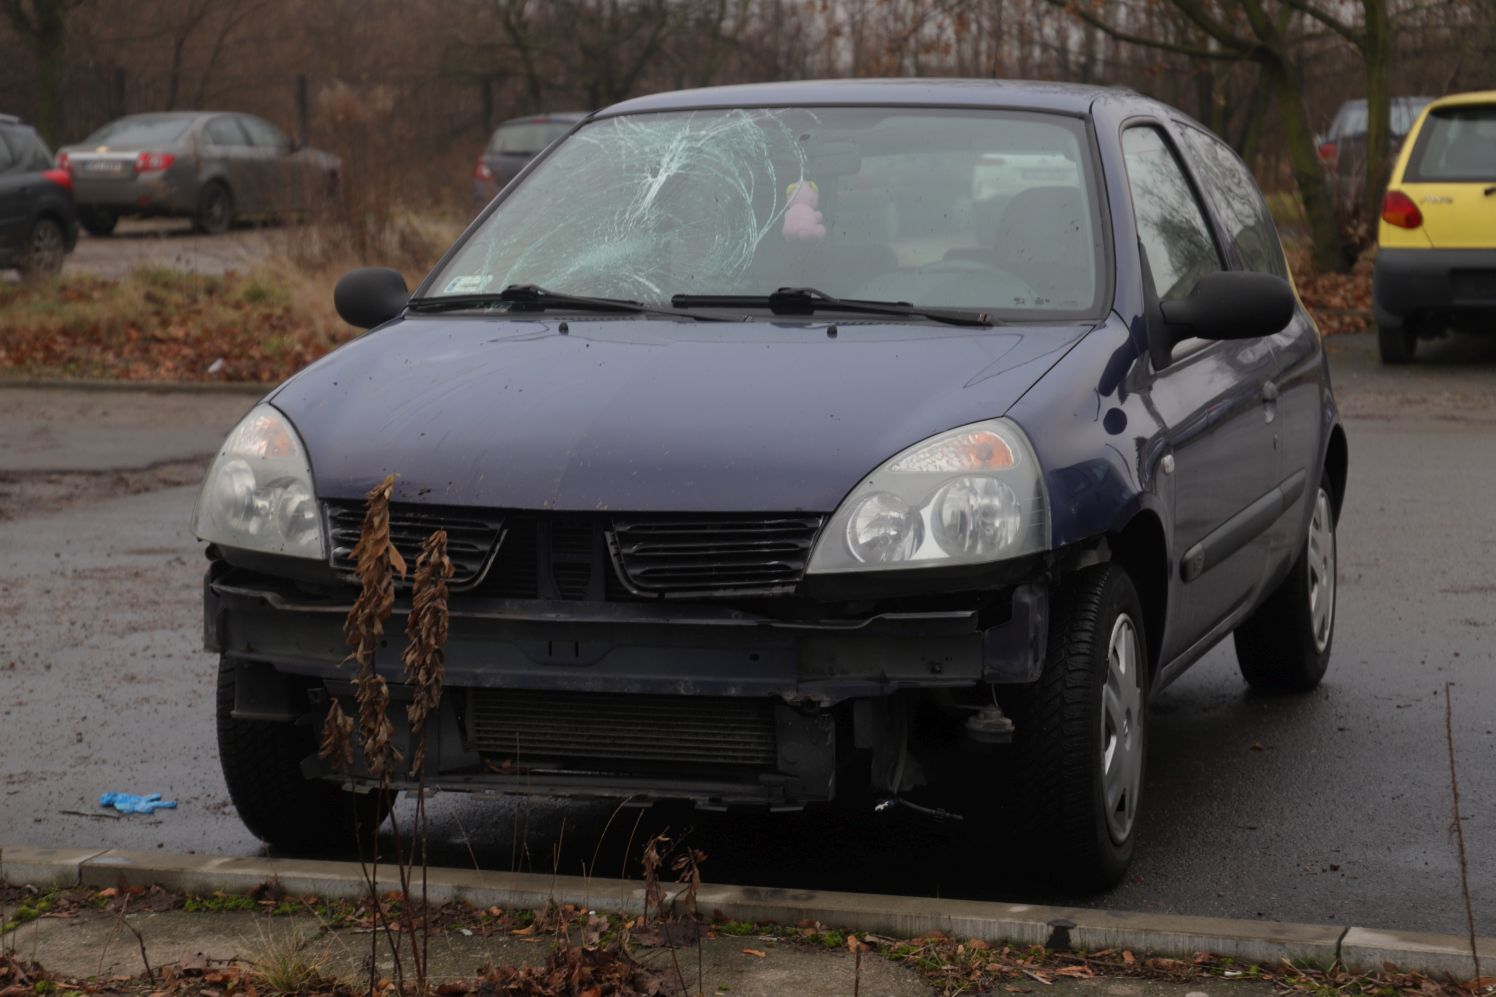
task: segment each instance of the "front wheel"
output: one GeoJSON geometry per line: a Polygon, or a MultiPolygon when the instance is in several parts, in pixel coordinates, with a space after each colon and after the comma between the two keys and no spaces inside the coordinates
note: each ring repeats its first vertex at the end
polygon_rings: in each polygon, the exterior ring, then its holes
{"type": "Polygon", "coordinates": [[[1247,620],[1236,629],[1234,640],[1241,673],[1251,687],[1270,691],[1305,692],[1318,686],[1327,669],[1333,643],[1337,576],[1335,511],[1327,484],[1321,484],[1317,491],[1306,536],[1298,556],[1288,576],[1247,620]]]}
{"type": "Polygon", "coordinates": [[[1047,659],[1040,680],[1032,685],[999,691],[1000,702],[1015,725],[1013,779],[1021,831],[1028,847],[1045,860],[1053,881],[1078,893],[1096,893],[1116,885],[1124,877],[1134,849],[1140,809],[1146,749],[1148,672],[1143,610],[1132,580],[1120,565],[1106,563],[1067,579],[1053,594],[1047,659]]]}
{"type": "Polygon", "coordinates": [[[389,813],[391,801],[374,793],[359,794],[343,790],[330,782],[305,778],[300,763],[318,749],[312,727],[293,723],[237,719],[233,715],[240,662],[227,657],[220,659],[217,696],[217,727],[220,761],[230,797],[244,824],[258,837],[283,850],[348,850],[355,842],[355,825],[361,836],[371,834],[389,813]]]}
{"type": "Polygon", "coordinates": [[[28,236],[25,252],[18,266],[24,279],[37,279],[54,276],[61,271],[66,253],[66,242],[61,226],[52,218],[42,218],[37,220],[28,236]]]}

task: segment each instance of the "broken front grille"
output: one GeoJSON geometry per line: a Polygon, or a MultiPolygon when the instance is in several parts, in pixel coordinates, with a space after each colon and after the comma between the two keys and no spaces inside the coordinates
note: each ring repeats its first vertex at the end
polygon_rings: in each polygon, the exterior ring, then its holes
{"type": "MultiPolygon", "coordinates": [[[[469,589],[496,598],[596,601],[667,597],[760,596],[790,592],[802,579],[812,547],[826,517],[812,514],[658,514],[544,513],[391,504],[391,538],[412,569],[423,539],[438,529],[446,529],[455,574],[449,584],[454,591],[469,589]]],[[[364,505],[352,501],[327,503],[332,567],[350,576],[364,505]]]]}
{"type": "Polygon", "coordinates": [[[614,517],[611,537],[629,587],[642,593],[664,595],[705,592],[782,592],[793,588],[802,579],[813,544],[824,519],[815,515],[774,516],[614,517]]]}
{"type": "Polygon", "coordinates": [[[728,697],[627,695],[523,690],[469,690],[466,720],[467,740],[472,750],[515,760],[519,766],[573,762],[674,763],[769,767],[777,764],[777,745],[773,707],[771,701],[728,697]]]}
{"type": "MultiPolygon", "coordinates": [[[[413,570],[422,544],[433,532],[447,530],[447,550],[453,566],[449,587],[457,592],[471,587],[483,577],[490,564],[499,538],[503,520],[502,514],[453,507],[392,505],[390,511],[390,533],[392,542],[407,564],[408,572],[413,570]]],[[[353,551],[358,541],[366,506],[363,502],[329,502],[326,506],[330,544],[330,560],[334,571],[351,576],[355,567],[353,551]]]]}

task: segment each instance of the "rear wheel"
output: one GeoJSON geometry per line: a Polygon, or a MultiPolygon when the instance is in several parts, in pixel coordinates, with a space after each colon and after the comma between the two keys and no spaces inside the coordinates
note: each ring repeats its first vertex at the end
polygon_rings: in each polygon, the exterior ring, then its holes
{"type": "Polygon", "coordinates": [[[222,234],[228,230],[233,220],[233,201],[229,190],[222,184],[215,181],[205,185],[200,193],[196,210],[193,216],[193,227],[198,231],[205,234],[222,234]]]}
{"type": "Polygon", "coordinates": [[[1385,364],[1399,365],[1414,362],[1417,344],[1417,335],[1411,324],[1405,321],[1399,323],[1385,322],[1378,323],[1377,329],[1379,350],[1381,361],[1385,364]]]}
{"type": "Polygon", "coordinates": [[[1129,575],[1117,564],[1094,567],[1068,579],[1054,593],[1046,664],[1038,683],[999,691],[1000,701],[1015,725],[1012,761],[1020,834],[1030,852],[1043,858],[1054,882],[1079,893],[1095,893],[1116,885],[1125,874],[1135,847],[1146,753],[1148,661],[1141,603],[1129,575]]]}
{"type": "Polygon", "coordinates": [[[106,209],[94,208],[79,209],[79,222],[86,231],[95,236],[107,236],[114,232],[119,220],[118,213],[106,209]]]}
{"type": "Polygon", "coordinates": [[[1335,511],[1327,484],[1319,486],[1303,546],[1288,576],[1270,596],[1235,632],[1234,640],[1241,673],[1250,686],[1264,690],[1302,692],[1316,688],[1326,672],[1333,643],[1337,575],[1335,511]]]}
{"type": "Polygon", "coordinates": [[[226,657],[220,659],[217,699],[217,728],[220,759],[229,794],[244,824],[259,838],[287,851],[345,849],[354,844],[355,818],[361,835],[371,834],[390,812],[390,802],[374,793],[361,794],[343,790],[330,782],[304,778],[300,763],[318,749],[312,727],[290,723],[235,719],[233,713],[240,662],[226,657]]]}
{"type": "Polygon", "coordinates": [[[50,218],[42,218],[37,220],[27,238],[25,253],[18,267],[24,279],[37,279],[54,276],[61,270],[66,252],[66,243],[62,229],[58,222],[50,218]]]}

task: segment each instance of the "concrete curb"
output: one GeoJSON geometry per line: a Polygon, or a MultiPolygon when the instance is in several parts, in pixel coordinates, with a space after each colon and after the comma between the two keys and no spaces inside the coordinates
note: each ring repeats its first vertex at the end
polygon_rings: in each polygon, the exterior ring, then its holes
{"type": "MultiPolygon", "coordinates": [[[[1384,931],[1353,927],[1195,917],[1031,905],[751,887],[705,885],[697,900],[702,911],[734,920],[788,924],[811,919],[836,928],[908,938],[939,931],[947,936],[1091,950],[1120,947],[1143,953],[1188,958],[1205,951],[1249,963],[1278,964],[1282,960],[1326,966],[1338,960],[1354,970],[1379,970],[1387,962],[1409,971],[1468,980],[1474,972],[1468,941],[1462,936],[1384,931]]],[[[366,893],[362,870],[357,863],[294,859],[233,858],[152,852],[0,846],[0,882],[44,886],[158,885],[182,893],[243,892],[271,880],[291,894],[353,899],[366,893]]],[[[643,887],[627,881],[438,868],[430,870],[427,889],[434,904],[458,900],[481,906],[534,909],[552,900],[575,902],[599,911],[642,912],[643,887]]],[[[1486,965],[1496,965],[1496,938],[1481,938],[1476,945],[1486,965]]]]}
{"type": "Polygon", "coordinates": [[[26,379],[0,376],[0,389],[71,390],[90,392],[134,392],[160,394],[167,393],[236,394],[262,396],[269,393],[277,385],[268,383],[250,382],[136,381],[101,379],[74,379],[60,378],[26,379]]]}

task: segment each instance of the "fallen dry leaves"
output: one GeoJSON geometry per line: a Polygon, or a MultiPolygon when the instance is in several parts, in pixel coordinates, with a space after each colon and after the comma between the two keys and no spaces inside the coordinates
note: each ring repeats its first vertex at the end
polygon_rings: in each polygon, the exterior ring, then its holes
{"type": "Polygon", "coordinates": [[[294,294],[286,292],[286,278],[280,274],[208,276],[161,270],[143,270],[119,280],[73,275],[53,283],[0,285],[0,371],[21,375],[142,380],[278,382],[357,334],[333,314],[330,290],[308,276],[294,294]]]}
{"type": "Polygon", "coordinates": [[[1375,253],[1374,248],[1361,256],[1348,274],[1319,274],[1314,271],[1307,253],[1290,253],[1290,264],[1301,299],[1314,318],[1321,333],[1325,336],[1366,331],[1372,328],[1372,281],[1375,253]]]}

